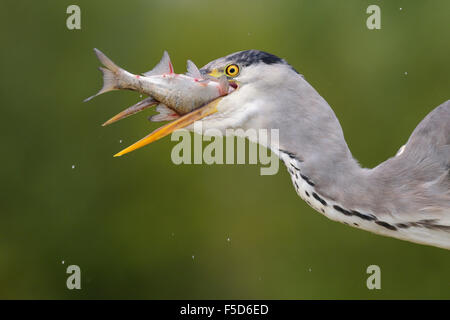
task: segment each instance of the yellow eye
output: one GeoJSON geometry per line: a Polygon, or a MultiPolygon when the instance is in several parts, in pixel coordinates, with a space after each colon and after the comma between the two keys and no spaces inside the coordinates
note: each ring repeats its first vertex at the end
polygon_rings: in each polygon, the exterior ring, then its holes
{"type": "Polygon", "coordinates": [[[226,66],[225,70],[225,74],[230,77],[234,77],[238,75],[239,73],[239,66],[235,64],[231,64],[227,66],[226,66]]]}

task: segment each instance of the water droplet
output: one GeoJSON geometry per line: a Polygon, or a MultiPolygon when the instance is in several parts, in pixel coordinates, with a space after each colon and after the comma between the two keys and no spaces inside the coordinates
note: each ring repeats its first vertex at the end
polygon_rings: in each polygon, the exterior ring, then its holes
{"type": "Polygon", "coordinates": [[[120,138],[119,143],[122,143],[122,140],[120,138]]]}
{"type": "Polygon", "coordinates": [[[404,72],[405,75],[408,75],[408,72],[404,72]]]}
{"type": "Polygon", "coordinates": [[[73,166],[70,168],[74,169],[75,167],[75,165],[71,165],[73,166]]]}
{"type": "Polygon", "coordinates": [[[403,8],[399,8],[400,12],[402,9],[403,8]]]}
{"type": "Polygon", "coordinates": [[[311,272],[312,270],[310,267],[308,271],[311,272]]]}
{"type": "Polygon", "coordinates": [[[193,254],[192,257],[193,261],[195,257],[193,254]]]}
{"type": "Polygon", "coordinates": [[[231,240],[228,236],[227,241],[228,242],[232,241],[231,240]]]}

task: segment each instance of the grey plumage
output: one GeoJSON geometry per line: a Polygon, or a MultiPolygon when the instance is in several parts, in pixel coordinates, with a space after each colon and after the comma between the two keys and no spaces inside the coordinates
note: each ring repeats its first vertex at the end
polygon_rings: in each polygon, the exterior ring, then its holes
{"type": "Polygon", "coordinates": [[[345,141],[343,132],[338,120],[330,106],[305,79],[294,70],[286,61],[254,50],[236,53],[210,62],[201,71],[208,74],[212,69],[221,70],[229,63],[241,64],[241,73],[234,79],[240,83],[239,89],[221,100],[219,105],[221,112],[203,119],[204,128],[215,128],[223,131],[227,128],[279,129],[280,142],[275,151],[287,166],[298,194],[320,212],[333,219],[373,232],[414,242],[450,249],[450,101],[445,102],[427,115],[413,132],[402,152],[372,169],[362,168],[353,157],[345,141]]]}

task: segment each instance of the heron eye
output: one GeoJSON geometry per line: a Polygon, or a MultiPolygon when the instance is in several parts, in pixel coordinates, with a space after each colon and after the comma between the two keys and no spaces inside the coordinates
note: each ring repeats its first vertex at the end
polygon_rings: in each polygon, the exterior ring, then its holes
{"type": "Polygon", "coordinates": [[[230,64],[225,68],[225,72],[227,76],[232,77],[234,77],[238,75],[239,73],[239,66],[235,64],[230,64]]]}

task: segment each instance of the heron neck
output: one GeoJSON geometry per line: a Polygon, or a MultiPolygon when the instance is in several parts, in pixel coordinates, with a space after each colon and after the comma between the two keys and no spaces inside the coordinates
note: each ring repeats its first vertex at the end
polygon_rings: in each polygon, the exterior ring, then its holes
{"type": "MultiPolygon", "coordinates": [[[[282,149],[280,151],[281,157],[293,179],[299,179],[299,177],[313,187],[314,191],[322,197],[341,205],[344,208],[370,208],[375,215],[377,211],[372,208],[377,204],[376,197],[376,193],[371,190],[371,169],[361,168],[356,161],[352,157],[343,158],[329,152],[319,152],[303,157],[302,153],[289,151],[282,149]]],[[[295,184],[296,190],[299,184],[295,184]]]]}
{"type": "Polygon", "coordinates": [[[293,158],[297,161],[301,174],[312,181],[317,192],[325,197],[343,205],[363,208],[372,207],[376,200],[366,195],[371,193],[371,170],[362,168],[353,157],[345,140],[341,126],[334,112],[328,104],[303,78],[296,91],[296,100],[283,106],[283,113],[290,116],[272,120],[271,128],[279,127],[279,149],[290,156],[282,158],[285,163],[293,158]]]}

